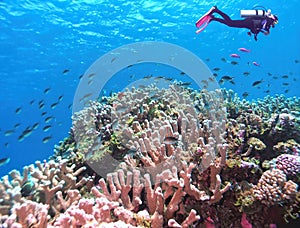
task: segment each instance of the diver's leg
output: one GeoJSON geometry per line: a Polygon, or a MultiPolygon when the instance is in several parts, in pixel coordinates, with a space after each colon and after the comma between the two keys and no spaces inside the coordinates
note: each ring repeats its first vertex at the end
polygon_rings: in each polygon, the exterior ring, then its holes
{"type": "Polygon", "coordinates": [[[213,12],[218,14],[223,17],[225,21],[230,21],[231,19],[228,15],[220,10],[216,7],[215,8],[213,12]]]}
{"type": "Polygon", "coordinates": [[[233,20],[225,13],[220,10],[215,6],[213,12],[218,14],[223,18],[217,18],[213,16],[212,15],[211,21],[217,21],[226,25],[230,27],[243,28],[249,28],[250,30],[251,23],[250,21],[246,19],[240,20],[233,20]]]}
{"type": "Polygon", "coordinates": [[[230,18],[228,19],[229,18],[226,19],[214,17],[212,16],[211,20],[209,21],[217,21],[230,27],[241,28],[249,28],[248,23],[247,24],[245,20],[231,20],[230,18]]]}

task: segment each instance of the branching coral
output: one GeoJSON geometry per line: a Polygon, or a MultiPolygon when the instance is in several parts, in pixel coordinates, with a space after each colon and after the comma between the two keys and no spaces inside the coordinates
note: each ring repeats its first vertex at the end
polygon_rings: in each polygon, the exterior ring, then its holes
{"type": "Polygon", "coordinates": [[[194,91],[172,85],[166,89],[159,89],[153,85],[140,89],[133,88],[117,94],[106,103],[92,101],[89,107],[73,115],[73,125],[70,138],[66,139],[56,147],[56,154],[49,161],[39,162],[24,168],[23,175],[14,170],[0,182],[0,192],[3,196],[0,201],[1,223],[7,226],[58,227],[193,227],[212,224],[216,227],[263,226],[274,223],[274,218],[266,217],[271,210],[282,211],[286,220],[297,217],[299,209],[298,175],[299,169],[298,126],[296,109],[289,100],[279,96],[274,99],[267,97],[256,102],[241,101],[233,91],[194,91]],[[289,131],[297,134],[293,142],[289,131]],[[270,160],[267,167],[265,159],[270,160]],[[280,142],[281,136],[284,142],[280,142]]]}

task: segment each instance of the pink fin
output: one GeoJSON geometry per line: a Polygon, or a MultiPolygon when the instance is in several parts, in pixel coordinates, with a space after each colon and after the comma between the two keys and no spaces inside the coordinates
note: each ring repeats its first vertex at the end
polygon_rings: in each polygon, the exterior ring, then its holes
{"type": "Polygon", "coordinates": [[[210,17],[213,12],[214,9],[215,11],[215,7],[212,7],[209,11],[202,16],[196,23],[196,27],[199,28],[208,20],[208,16],[210,19],[210,17]]]}
{"type": "Polygon", "coordinates": [[[211,17],[212,16],[205,16],[205,18],[201,21],[201,25],[199,22],[199,27],[197,28],[202,27],[195,32],[198,34],[204,30],[208,25],[210,23],[211,17]]]}
{"type": "Polygon", "coordinates": [[[196,22],[196,27],[199,28],[211,17],[208,15],[206,15],[202,17],[196,22]]]}

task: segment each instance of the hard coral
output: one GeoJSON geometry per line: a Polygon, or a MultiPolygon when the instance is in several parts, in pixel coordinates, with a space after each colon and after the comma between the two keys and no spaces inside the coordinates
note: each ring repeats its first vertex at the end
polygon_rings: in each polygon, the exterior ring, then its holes
{"type": "Polygon", "coordinates": [[[281,154],[275,159],[276,167],[276,168],[281,170],[288,176],[295,176],[299,174],[300,170],[300,156],[296,155],[286,154],[281,154]]]}
{"type": "Polygon", "coordinates": [[[286,176],[283,171],[282,171],[278,169],[271,169],[273,170],[268,170],[264,172],[256,186],[254,186],[253,191],[254,197],[262,203],[268,206],[281,203],[292,198],[296,195],[297,191],[297,184],[291,181],[286,184],[286,176]]]}

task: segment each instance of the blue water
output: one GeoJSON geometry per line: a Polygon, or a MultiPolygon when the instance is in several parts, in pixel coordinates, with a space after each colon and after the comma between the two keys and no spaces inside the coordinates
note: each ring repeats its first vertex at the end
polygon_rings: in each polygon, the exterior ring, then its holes
{"type": "MultiPolygon", "coordinates": [[[[267,95],[266,90],[270,95],[284,94],[288,97],[299,97],[300,53],[300,28],[297,16],[300,6],[299,0],[265,1],[238,1],[234,0],[220,1],[185,1],[171,0],[161,1],[141,0],[137,1],[119,0],[84,0],[72,1],[62,0],[42,1],[0,0],[0,127],[0,158],[7,157],[12,158],[9,163],[0,167],[0,177],[13,169],[20,169],[24,166],[49,157],[53,152],[54,145],[67,136],[71,125],[71,104],[81,75],[85,72],[94,61],[107,52],[122,45],[140,41],[164,41],[179,45],[191,51],[204,61],[211,70],[217,67],[221,68],[218,78],[224,75],[234,76],[235,86],[228,82],[220,86],[234,90],[240,95],[247,91],[250,99],[261,98],[267,95]],[[230,28],[218,23],[211,23],[202,34],[196,35],[195,21],[213,5],[216,5],[235,19],[239,19],[239,9],[250,9],[256,5],[263,5],[279,16],[279,22],[269,36],[259,35],[257,42],[247,35],[247,30],[230,28]],[[39,127],[29,136],[19,143],[18,138],[27,127],[31,127],[35,123],[39,123],[39,127]],[[254,81],[264,79],[260,88],[250,86],[254,81]],[[240,53],[237,49],[241,47],[251,49],[251,53],[240,53]],[[64,97],[53,110],[50,105],[58,101],[59,95],[64,97]],[[233,59],[229,56],[233,53],[241,54],[241,59],[233,59]],[[49,123],[53,127],[45,133],[42,128],[49,123]],[[8,136],[3,135],[6,131],[14,129],[14,133],[8,136]],[[43,120],[49,116],[55,117],[47,124],[43,120]],[[42,138],[52,136],[49,142],[43,143],[42,138]],[[44,106],[41,110],[38,103],[43,100],[44,106]],[[259,62],[260,67],[254,66],[253,61],[259,62]],[[243,72],[250,72],[250,76],[244,76],[243,72]],[[50,88],[48,94],[44,93],[45,88],[50,88]],[[15,110],[20,107],[21,111],[17,114],[15,110]],[[232,60],[240,64],[231,65],[232,60]],[[286,74],[289,78],[280,78],[286,74]],[[289,83],[286,87],[281,83],[289,83]],[[224,63],[223,58],[229,60],[224,63]]],[[[160,73],[170,77],[173,71],[168,72],[164,69],[160,73]]],[[[136,75],[144,76],[150,73],[140,70],[136,75]]],[[[128,81],[123,81],[125,87],[128,81]]]]}

